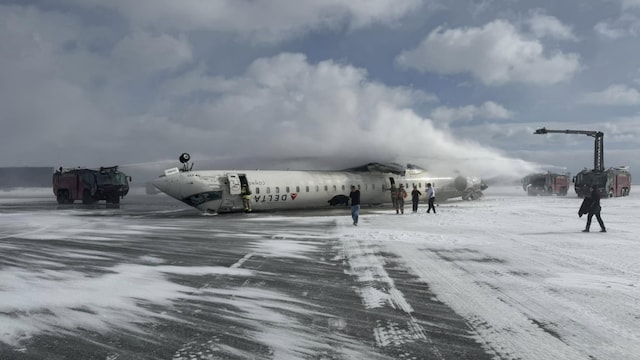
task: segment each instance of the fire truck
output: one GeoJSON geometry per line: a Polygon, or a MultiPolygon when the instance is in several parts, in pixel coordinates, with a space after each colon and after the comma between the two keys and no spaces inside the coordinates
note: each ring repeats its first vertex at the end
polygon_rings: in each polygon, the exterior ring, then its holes
{"type": "Polygon", "coordinates": [[[571,183],[571,178],[569,173],[562,174],[547,172],[545,173],[535,173],[525,176],[522,180],[522,186],[529,196],[544,195],[551,195],[566,196],[571,183]]]}
{"type": "Polygon", "coordinates": [[[60,168],[54,172],[52,180],[53,188],[53,192],[56,197],[58,204],[72,204],[77,200],[81,200],[83,204],[93,204],[101,200],[105,200],[107,204],[119,204],[121,199],[128,193],[131,177],[118,170],[117,166],[101,167],[98,169],[76,168],[60,168]]]}
{"type": "Polygon", "coordinates": [[[574,179],[575,189],[579,197],[584,197],[590,194],[590,184],[598,184],[598,188],[599,192],[602,197],[613,197],[628,196],[631,188],[631,175],[628,167],[623,166],[621,167],[613,167],[601,172],[596,172],[586,169],[579,172],[574,179]]]}
{"type": "Polygon", "coordinates": [[[574,187],[577,195],[582,198],[590,194],[592,185],[596,185],[601,197],[611,197],[628,196],[631,188],[631,175],[628,167],[624,166],[606,169],[604,167],[603,132],[598,131],[576,130],[549,130],[544,127],[535,131],[534,134],[562,133],[567,134],[582,134],[595,138],[594,151],[594,165],[593,169],[585,169],[577,173],[573,179],[574,187]]]}

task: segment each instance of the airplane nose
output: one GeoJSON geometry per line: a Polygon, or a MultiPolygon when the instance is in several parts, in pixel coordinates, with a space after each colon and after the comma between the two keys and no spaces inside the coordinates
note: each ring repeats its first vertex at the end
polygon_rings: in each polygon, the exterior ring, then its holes
{"type": "Polygon", "coordinates": [[[169,176],[162,176],[157,178],[152,181],[152,185],[161,191],[168,195],[177,199],[180,199],[178,184],[172,180],[169,176]]]}

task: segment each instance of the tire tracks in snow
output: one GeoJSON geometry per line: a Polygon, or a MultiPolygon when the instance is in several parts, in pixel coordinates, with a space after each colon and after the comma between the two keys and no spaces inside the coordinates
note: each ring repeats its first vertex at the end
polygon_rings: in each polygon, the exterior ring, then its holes
{"type": "Polygon", "coordinates": [[[388,307],[395,311],[404,313],[399,317],[404,318],[404,323],[382,319],[376,320],[376,326],[373,331],[377,346],[384,347],[393,346],[397,347],[413,342],[422,341],[426,343],[433,359],[445,359],[433,342],[426,334],[424,329],[413,315],[413,307],[409,304],[404,295],[396,286],[394,281],[385,269],[385,261],[378,248],[370,243],[358,239],[352,236],[346,236],[341,239],[343,255],[349,266],[347,272],[350,275],[355,277],[359,287],[355,290],[361,298],[366,309],[375,309],[388,307]]]}

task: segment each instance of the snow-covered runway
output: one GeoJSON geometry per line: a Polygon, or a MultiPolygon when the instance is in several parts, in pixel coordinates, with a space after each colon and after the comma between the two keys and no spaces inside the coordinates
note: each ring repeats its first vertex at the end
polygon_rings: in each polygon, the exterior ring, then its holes
{"type": "Polygon", "coordinates": [[[474,202],[452,201],[439,205],[437,214],[426,214],[424,204],[416,214],[395,215],[389,208],[364,209],[359,226],[352,226],[348,209],[319,212],[205,216],[163,197],[129,196],[118,209],[72,207],[58,208],[49,193],[7,193],[0,195],[0,358],[31,359],[63,358],[74,359],[221,359],[231,358],[290,359],[640,359],[640,246],[636,239],[639,196],[603,200],[603,217],[609,232],[580,233],[586,220],[576,215],[581,200],[575,197],[529,197],[518,187],[489,187],[483,200],[474,202]]]}

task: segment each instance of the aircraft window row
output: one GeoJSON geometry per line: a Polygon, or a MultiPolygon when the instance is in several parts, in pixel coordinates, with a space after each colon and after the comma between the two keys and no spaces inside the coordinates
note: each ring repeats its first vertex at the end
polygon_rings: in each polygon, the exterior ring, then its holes
{"type": "MultiPolygon", "coordinates": [[[[258,195],[262,192],[259,186],[254,189],[254,194],[258,195]]],[[[271,187],[266,187],[264,191],[267,195],[271,193],[271,187]]],[[[280,191],[280,187],[274,187],[274,192],[279,195],[280,191]]],[[[343,184],[340,187],[342,191],[347,191],[347,186],[343,184]]],[[[295,190],[297,193],[301,192],[301,187],[296,185],[295,190]]],[[[315,188],[315,192],[320,192],[320,186],[316,184],[315,188]]],[[[334,192],[338,191],[337,185],[331,185],[334,192]]],[[[285,193],[289,193],[291,189],[288,185],[285,188],[285,193]]],[[[310,186],[305,186],[305,192],[310,192],[311,190],[310,186]]],[[[329,192],[329,186],[324,184],[324,191],[329,192]]],[[[364,185],[365,190],[369,190],[369,183],[364,185]]],[[[371,184],[371,190],[375,190],[375,184],[371,184]]],[[[356,184],[359,191],[362,187],[360,184],[356,184]]],[[[383,183],[382,188],[384,192],[385,187],[383,183]]]]}
{"type": "MultiPolygon", "coordinates": [[[[427,187],[427,183],[412,183],[410,188],[410,184],[409,183],[405,183],[401,185],[404,185],[405,189],[409,189],[413,187],[414,184],[415,186],[416,184],[417,188],[422,189],[424,184],[424,188],[426,189],[427,187]]],[[[383,191],[387,188],[386,185],[383,184],[383,188],[382,186],[383,191]]],[[[375,185],[376,184],[372,184],[372,189],[374,189],[375,185]]],[[[432,183],[433,186],[435,186],[435,183],[432,183]]]]}

